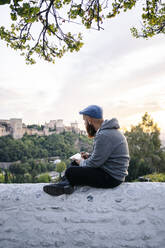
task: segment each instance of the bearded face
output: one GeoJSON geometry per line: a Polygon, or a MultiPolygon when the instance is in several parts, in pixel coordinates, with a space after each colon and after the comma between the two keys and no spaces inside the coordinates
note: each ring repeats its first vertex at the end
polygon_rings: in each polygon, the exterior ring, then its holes
{"type": "Polygon", "coordinates": [[[91,123],[90,125],[88,121],[87,120],[85,127],[86,125],[86,130],[88,134],[89,139],[90,138],[93,138],[95,136],[96,132],[96,131],[93,125],[91,123]]]}

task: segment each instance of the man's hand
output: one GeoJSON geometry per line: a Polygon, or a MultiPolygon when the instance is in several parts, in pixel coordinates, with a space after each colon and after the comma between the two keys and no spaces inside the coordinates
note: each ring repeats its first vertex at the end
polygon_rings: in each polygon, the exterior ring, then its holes
{"type": "Polygon", "coordinates": [[[87,152],[81,152],[81,157],[84,159],[88,159],[89,155],[89,153],[87,152]]]}
{"type": "Polygon", "coordinates": [[[75,159],[74,161],[79,165],[81,160],[75,159]]]}
{"type": "MultiPolygon", "coordinates": [[[[89,155],[89,153],[87,152],[83,152],[85,151],[81,152],[81,156],[82,160],[84,159],[88,159],[89,155]]],[[[75,162],[79,165],[80,165],[81,159],[74,159],[75,162]]]]}

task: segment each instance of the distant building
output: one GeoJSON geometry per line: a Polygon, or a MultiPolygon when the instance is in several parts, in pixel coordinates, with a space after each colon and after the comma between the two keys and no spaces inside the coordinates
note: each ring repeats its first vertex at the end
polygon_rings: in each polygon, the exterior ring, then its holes
{"type": "Polygon", "coordinates": [[[22,126],[22,119],[10,119],[11,131],[12,137],[15,139],[19,139],[23,137],[22,126]]]}
{"type": "Polygon", "coordinates": [[[63,132],[65,128],[64,127],[63,121],[64,120],[60,119],[56,121],[56,132],[59,133],[63,132]]]}
{"type": "Polygon", "coordinates": [[[45,123],[43,130],[38,130],[37,128],[33,127],[27,127],[23,122],[22,124],[22,119],[14,118],[13,118],[9,120],[5,120],[1,119],[0,122],[0,137],[3,136],[11,135],[14,139],[18,139],[22,138],[24,134],[31,135],[46,136],[56,133],[58,134],[64,132],[64,131],[77,133],[86,135],[86,132],[79,129],[78,124],[76,121],[70,124],[72,125],[68,126],[65,126],[62,119],[52,120],[51,119],[49,123],[45,123]]]}
{"type": "Polygon", "coordinates": [[[78,123],[76,121],[73,123],[71,123],[72,132],[79,133],[79,131],[80,131],[78,127],[78,123]]]}
{"type": "Polygon", "coordinates": [[[57,160],[53,160],[55,161],[53,162],[55,165],[61,162],[61,160],[59,159],[55,159],[57,160]]]}
{"type": "Polygon", "coordinates": [[[0,125],[0,136],[6,136],[6,128],[2,125],[0,125]]]}
{"type": "Polygon", "coordinates": [[[13,138],[16,139],[22,138],[23,134],[22,133],[22,119],[13,119],[15,118],[8,120],[0,120],[0,136],[12,135],[13,138]]]}
{"type": "Polygon", "coordinates": [[[53,129],[56,127],[56,120],[50,120],[50,121],[47,125],[48,128],[53,129]]]}

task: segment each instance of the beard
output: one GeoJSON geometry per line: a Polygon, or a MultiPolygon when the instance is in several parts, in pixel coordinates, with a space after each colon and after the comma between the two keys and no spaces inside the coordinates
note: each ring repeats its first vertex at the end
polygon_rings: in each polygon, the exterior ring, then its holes
{"type": "Polygon", "coordinates": [[[93,138],[95,136],[96,132],[96,131],[93,125],[88,123],[87,122],[86,129],[87,133],[89,138],[93,138]]]}

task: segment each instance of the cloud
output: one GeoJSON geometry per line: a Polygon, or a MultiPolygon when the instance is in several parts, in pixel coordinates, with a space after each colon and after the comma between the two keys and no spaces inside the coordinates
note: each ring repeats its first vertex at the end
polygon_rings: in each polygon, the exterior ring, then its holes
{"type": "Polygon", "coordinates": [[[135,11],[128,14],[124,14],[105,24],[105,30],[99,32],[91,30],[85,32],[85,44],[79,53],[73,53],[65,56],[54,65],[39,61],[36,65],[27,67],[24,63],[24,59],[17,53],[7,48],[2,48],[3,60],[1,55],[0,61],[2,70],[0,84],[0,100],[1,104],[0,115],[5,117],[3,118],[22,117],[25,123],[35,123],[48,121],[51,119],[56,119],[61,118],[68,122],[75,120],[82,122],[82,117],[78,114],[81,109],[91,104],[97,104],[103,106],[106,118],[116,117],[120,119],[123,123],[129,120],[136,114],[141,115],[147,111],[161,111],[165,105],[163,85],[164,79],[164,60],[165,58],[164,37],[158,36],[147,41],[143,39],[136,39],[132,37],[129,28],[138,21],[135,11]]]}
{"type": "Polygon", "coordinates": [[[7,89],[0,87],[0,97],[1,105],[5,106],[7,102],[11,103],[15,101],[16,99],[21,97],[19,93],[13,89],[7,89]]]}
{"type": "Polygon", "coordinates": [[[0,99],[1,103],[0,114],[1,118],[8,118],[17,117],[26,118],[26,114],[31,119],[35,117],[36,119],[40,111],[40,107],[42,100],[44,103],[44,98],[46,97],[45,92],[41,91],[37,92],[26,91],[26,92],[17,89],[17,90],[2,88],[1,86],[0,91],[0,99]],[[27,114],[30,113],[29,115],[27,114]]]}

